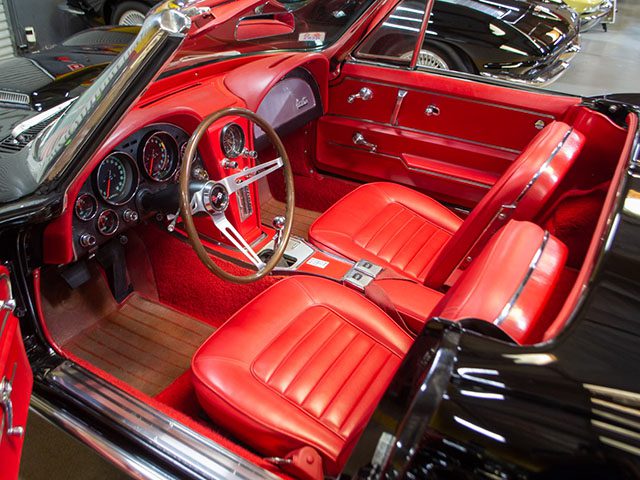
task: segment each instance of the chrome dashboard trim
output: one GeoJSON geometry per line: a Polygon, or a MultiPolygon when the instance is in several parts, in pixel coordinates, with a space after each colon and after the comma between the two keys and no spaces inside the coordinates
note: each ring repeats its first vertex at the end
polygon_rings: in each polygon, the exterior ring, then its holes
{"type": "Polygon", "coordinates": [[[92,411],[106,422],[118,425],[119,429],[132,440],[171,464],[175,468],[183,472],[181,478],[192,476],[204,478],[253,480],[262,479],[276,480],[278,477],[230,451],[212,440],[192,430],[185,425],[126,393],[81,367],[70,361],[65,361],[54,369],[46,373],[41,381],[49,388],[62,391],[92,411]]]}

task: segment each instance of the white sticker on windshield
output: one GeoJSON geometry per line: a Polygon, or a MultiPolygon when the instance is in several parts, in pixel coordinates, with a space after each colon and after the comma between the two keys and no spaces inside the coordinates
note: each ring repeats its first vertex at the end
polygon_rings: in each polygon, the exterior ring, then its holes
{"type": "Polygon", "coordinates": [[[325,41],[325,32],[303,32],[305,33],[300,33],[299,36],[298,41],[303,42],[319,42],[321,43],[325,41]]]}

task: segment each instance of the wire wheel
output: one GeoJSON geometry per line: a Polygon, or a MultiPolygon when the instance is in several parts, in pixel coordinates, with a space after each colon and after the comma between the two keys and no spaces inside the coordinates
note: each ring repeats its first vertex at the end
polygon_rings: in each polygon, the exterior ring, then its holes
{"type": "MultiPolygon", "coordinates": [[[[432,51],[421,49],[418,56],[417,65],[422,67],[426,67],[438,69],[442,69],[449,70],[450,68],[449,64],[444,58],[437,54],[432,51]]],[[[413,52],[407,52],[401,56],[401,59],[406,60],[411,60],[413,52]]]]}
{"type": "Polygon", "coordinates": [[[118,25],[127,26],[135,26],[143,24],[145,18],[145,14],[139,11],[134,9],[130,9],[122,13],[118,20],[118,25]]]}

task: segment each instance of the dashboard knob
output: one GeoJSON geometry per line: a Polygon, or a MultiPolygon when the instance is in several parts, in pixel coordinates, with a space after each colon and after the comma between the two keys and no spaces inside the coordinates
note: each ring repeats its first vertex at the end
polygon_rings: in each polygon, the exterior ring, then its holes
{"type": "Polygon", "coordinates": [[[130,209],[126,209],[123,213],[123,217],[124,221],[128,223],[132,223],[138,221],[139,217],[138,213],[135,211],[130,209]]]}
{"type": "Polygon", "coordinates": [[[94,235],[87,233],[85,233],[80,236],[79,241],[80,245],[85,248],[95,246],[96,244],[96,239],[94,235]]]}
{"type": "Polygon", "coordinates": [[[234,160],[230,160],[226,158],[222,160],[222,164],[223,168],[228,169],[234,169],[238,168],[238,162],[234,160]]]}

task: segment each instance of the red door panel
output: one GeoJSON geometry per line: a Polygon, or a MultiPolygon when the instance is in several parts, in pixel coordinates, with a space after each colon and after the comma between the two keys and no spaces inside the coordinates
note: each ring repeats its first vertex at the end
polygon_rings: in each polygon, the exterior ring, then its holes
{"type": "Polygon", "coordinates": [[[29,404],[33,381],[32,373],[26,355],[17,318],[13,314],[13,302],[8,271],[4,266],[0,266],[0,413],[2,417],[0,421],[0,458],[1,478],[6,479],[15,479],[18,475],[20,459],[29,404]]]}
{"type": "Polygon", "coordinates": [[[530,92],[422,72],[354,63],[344,65],[340,80],[330,87],[329,113],[319,122],[317,160],[321,169],[368,181],[379,180],[394,181],[418,188],[441,200],[469,207],[473,206],[545,124],[563,115],[569,107],[578,103],[580,99],[543,93],[530,92]],[[359,131],[368,142],[377,145],[376,152],[368,152],[366,147],[354,145],[353,134],[359,131]],[[356,96],[362,88],[368,88],[373,94],[368,101],[356,96]]]}

